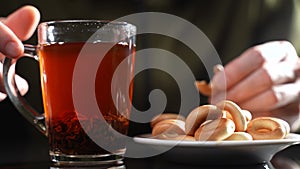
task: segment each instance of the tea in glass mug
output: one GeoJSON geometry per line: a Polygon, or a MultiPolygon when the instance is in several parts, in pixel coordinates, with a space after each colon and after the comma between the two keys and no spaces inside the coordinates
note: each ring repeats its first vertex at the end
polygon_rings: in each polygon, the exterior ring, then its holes
{"type": "Polygon", "coordinates": [[[8,95],[16,107],[24,117],[32,123],[43,133],[48,137],[51,161],[59,165],[103,165],[120,163],[123,159],[126,148],[126,141],[119,136],[126,135],[128,130],[133,88],[135,46],[136,26],[125,22],[115,22],[91,20],[67,20],[65,21],[53,21],[41,23],[38,27],[38,46],[25,46],[25,55],[37,59],[39,63],[43,103],[45,113],[41,115],[34,110],[31,106],[27,104],[17,90],[14,80],[14,68],[16,61],[6,58],[4,65],[4,76],[5,86],[8,95]],[[84,93],[92,91],[91,95],[97,104],[97,109],[90,108],[89,101],[84,97],[84,93]],[[121,63],[126,63],[122,65],[122,70],[116,77],[115,72],[121,63]],[[86,82],[84,78],[89,76],[93,76],[92,81],[86,82]],[[84,111],[79,111],[77,105],[84,107],[84,111]],[[113,83],[113,78],[117,79],[117,83],[113,83]],[[79,67],[81,71],[74,71],[79,67]],[[102,144],[97,143],[100,139],[102,144]],[[73,77],[84,77],[79,79],[73,77]],[[79,98],[75,103],[74,99],[79,98]],[[83,97],[78,94],[83,93],[83,97]]]}

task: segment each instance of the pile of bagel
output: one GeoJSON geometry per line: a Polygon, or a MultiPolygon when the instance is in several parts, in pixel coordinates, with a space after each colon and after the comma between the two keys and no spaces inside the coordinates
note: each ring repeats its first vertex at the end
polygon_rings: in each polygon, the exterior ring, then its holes
{"type": "Polygon", "coordinates": [[[281,139],[285,138],[290,131],[290,127],[288,123],[281,119],[273,117],[258,117],[252,119],[252,115],[249,111],[241,109],[237,104],[229,100],[224,100],[214,105],[209,104],[200,106],[191,111],[186,118],[179,114],[165,113],[161,114],[154,117],[151,122],[152,132],[152,136],[157,139],[178,140],[201,141],[212,141],[235,140],[260,140],[281,139]]]}

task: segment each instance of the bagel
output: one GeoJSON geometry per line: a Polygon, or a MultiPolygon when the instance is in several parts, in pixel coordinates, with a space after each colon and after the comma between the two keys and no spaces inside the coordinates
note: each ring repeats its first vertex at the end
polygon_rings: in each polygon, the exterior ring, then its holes
{"type": "Polygon", "coordinates": [[[222,110],[223,116],[221,117],[225,118],[233,120],[232,119],[232,117],[230,113],[226,110],[222,110]]]}
{"type": "Polygon", "coordinates": [[[241,132],[246,131],[247,127],[247,122],[246,117],[242,111],[242,109],[235,103],[231,101],[228,100],[224,100],[216,104],[216,105],[219,109],[228,111],[232,117],[232,119],[234,122],[236,126],[236,130],[237,132],[241,132]]]}
{"type": "Polygon", "coordinates": [[[247,120],[248,122],[252,120],[252,115],[250,111],[246,110],[243,109],[242,112],[246,118],[246,122],[247,120]]]}
{"type": "Polygon", "coordinates": [[[192,136],[185,135],[169,134],[161,134],[153,138],[167,140],[175,140],[190,141],[195,141],[195,138],[192,136]]]}
{"type": "Polygon", "coordinates": [[[247,130],[248,133],[251,134],[254,140],[264,140],[277,139],[281,139],[283,138],[289,133],[290,129],[290,128],[287,122],[281,119],[273,117],[257,117],[249,122],[247,130]]]}
{"type": "Polygon", "coordinates": [[[185,130],[185,122],[181,120],[173,119],[169,119],[158,122],[153,128],[152,131],[152,136],[157,136],[161,134],[179,135],[186,135],[185,130]]]}
{"type": "Polygon", "coordinates": [[[290,133],[290,126],[287,121],[286,121],[282,119],[278,119],[280,122],[281,120],[281,122],[285,127],[286,131],[286,135],[290,133]]]}
{"type": "Polygon", "coordinates": [[[194,85],[195,85],[196,88],[199,92],[200,93],[205,96],[210,96],[212,91],[210,84],[209,84],[204,80],[200,80],[202,81],[195,81],[194,85]]]}
{"type": "Polygon", "coordinates": [[[185,124],[185,130],[188,136],[189,135],[194,135],[194,133],[204,121],[209,120],[217,119],[222,117],[223,114],[221,110],[215,106],[213,105],[203,105],[196,108],[190,112],[186,119],[185,124]]]}
{"type": "Polygon", "coordinates": [[[238,140],[253,140],[252,136],[248,133],[246,132],[234,132],[232,135],[225,139],[226,140],[228,141],[235,140],[233,141],[238,140]]]}
{"type": "Polygon", "coordinates": [[[160,114],[153,117],[150,124],[152,128],[159,122],[167,119],[176,119],[180,120],[185,121],[185,117],[181,115],[173,113],[162,113],[164,114],[160,114]]]}
{"type": "Polygon", "coordinates": [[[235,125],[233,121],[229,119],[223,118],[219,118],[221,119],[218,119],[207,121],[200,126],[196,131],[194,135],[195,139],[198,141],[221,141],[227,138],[233,134],[235,130],[235,125]]]}
{"type": "MultiPolygon", "coordinates": [[[[202,81],[195,81],[195,86],[199,93],[200,93],[205,96],[211,96],[212,94],[212,87],[213,89],[212,83],[209,83],[204,80],[200,80],[202,81]]],[[[224,71],[224,67],[220,64],[218,64],[214,66],[213,69],[214,74],[216,74],[216,73],[224,71]]]]}

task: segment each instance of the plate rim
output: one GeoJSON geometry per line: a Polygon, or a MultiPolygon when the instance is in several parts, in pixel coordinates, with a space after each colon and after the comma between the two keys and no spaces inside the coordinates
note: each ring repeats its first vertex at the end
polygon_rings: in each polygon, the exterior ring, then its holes
{"type": "Polygon", "coordinates": [[[300,144],[300,134],[293,133],[289,133],[286,137],[285,139],[264,140],[258,140],[244,141],[240,140],[232,141],[194,141],[174,140],[164,140],[160,139],[150,138],[151,134],[143,134],[133,137],[133,140],[138,143],[143,144],[161,146],[170,146],[175,147],[173,146],[180,147],[213,147],[240,146],[254,146],[265,145],[286,144],[290,145],[295,144],[300,144]]]}

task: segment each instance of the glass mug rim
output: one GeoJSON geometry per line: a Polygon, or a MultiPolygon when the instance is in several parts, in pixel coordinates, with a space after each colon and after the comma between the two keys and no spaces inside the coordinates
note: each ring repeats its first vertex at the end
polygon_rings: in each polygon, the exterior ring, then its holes
{"type": "Polygon", "coordinates": [[[89,19],[69,19],[65,20],[56,20],[44,21],[39,24],[40,26],[47,25],[56,24],[73,23],[97,23],[101,24],[99,23],[105,24],[109,23],[113,25],[130,25],[136,27],[136,26],[128,22],[124,21],[119,21],[105,20],[89,19]]]}
{"type": "Polygon", "coordinates": [[[43,22],[39,24],[37,29],[38,37],[38,44],[48,44],[68,42],[92,42],[92,43],[101,41],[104,42],[115,42],[126,41],[126,39],[130,37],[134,37],[136,34],[137,27],[130,23],[122,21],[98,20],[86,20],[56,20],[43,22]],[[111,36],[111,35],[119,34],[116,36],[111,36]]]}

